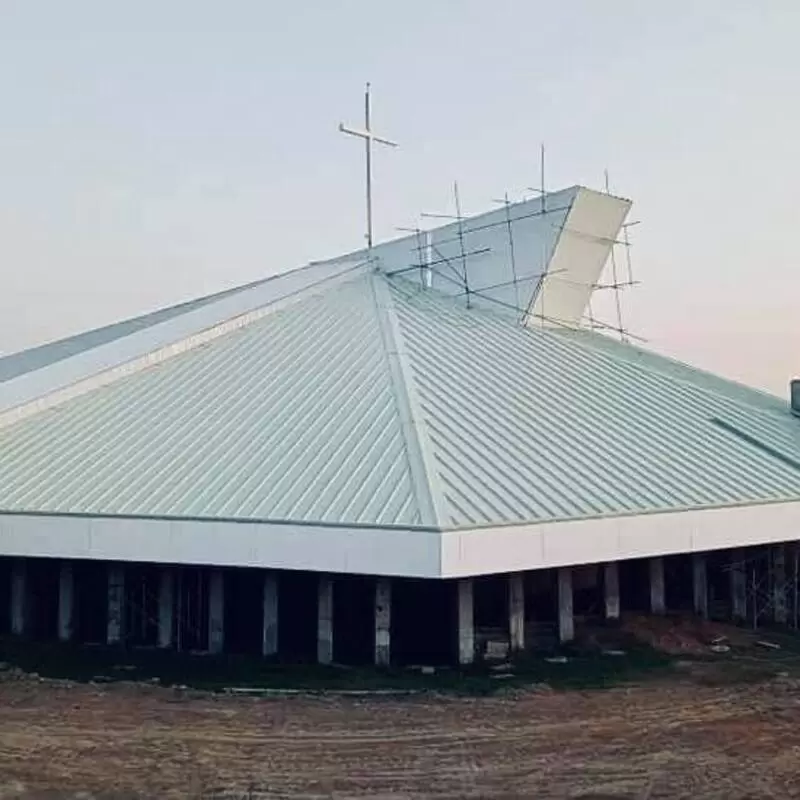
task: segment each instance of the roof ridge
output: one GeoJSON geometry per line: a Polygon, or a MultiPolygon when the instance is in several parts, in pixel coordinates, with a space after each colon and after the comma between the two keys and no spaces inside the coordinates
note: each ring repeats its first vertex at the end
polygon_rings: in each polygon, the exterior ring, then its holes
{"type": "Polygon", "coordinates": [[[408,454],[413,486],[419,507],[422,525],[443,528],[446,522],[445,503],[424,421],[411,367],[405,349],[404,338],[388,283],[390,279],[374,271],[370,280],[378,314],[379,324],[392,382],[395,388],[399,416],[408,454]]]}

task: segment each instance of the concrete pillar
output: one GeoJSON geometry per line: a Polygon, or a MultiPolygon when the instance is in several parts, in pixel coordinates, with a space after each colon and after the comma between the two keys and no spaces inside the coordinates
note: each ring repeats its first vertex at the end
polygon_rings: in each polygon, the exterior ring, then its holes
{"type": "Polygon", "coordinates": [[[731,594],[731,609],[733,619],[737,621],[745,621],[747,611],[746,596],[746,577],[745,552],[740,549],[731,552],[730,576],[731,594]]]}
{"type": "Polygon", "coordinates": [[[662,557],[649,558],[650,590],[650,609],[653,614],[664,614],[666,610],[665,591],[664,561],[662,557]]]}
{"type": "Polygon", "coordinates": [[[771,547],[771,559],[773,575],[773,599],[774,621],[779,624],[786,624],[787,620],[786,575],[786,556],[784,544],[778,544],[771,547]]]}
{"type": "Polygon", "coordinates": [[[108,600],[107,623],[107,644],[112,645],[120,644],[122,640],[124,620],[125,575],[123,566],[119,564],[109,564],[108,569],[108,600]]]}
{"type": "Polygon", "coordinates": [[[472,579],[467,578],[458,580],[457,589],[458,621],[458,649],[459,663],[464,665],[473,663],[475,654],[474,610],[473,587],[472,579]]]}
{"type": "Polygon", "coordinates": [[[209,652],[213,654],[222,654],[224,647],[224,573],[218,569],[212,569],[209,576],[209,593],[208,646],[209,652]]]}
{"type": "Polygon", "coordinates": [[[319,664],[331,664],[333,660],[333,578],[320,574],[318,586],[318,612],[317,635],[317,659],[319,664]]]}
{"type": "Polygon", "coordinates": [[[620,615],[619,562],[609,562],[604,565],[604,586],[605,618],[609,620],[618,620],[620,615]]]}
{"type": "Polygon", "coordinates": [[[525,650],[525,610],[524,573],[514,573],[509,576],[508,592],[509,614],[509,634],[511,651],[519,652],[525,650]]]}
{"type": "Polygon", "coordinates": [[[692,558],[693,590],[693,606],[695,614],[705,619],[708,619],[708,602],[707,571],[706,558],[704,554],[698,553],[693,553],[692,558]]]}
{"type": "Polygon", "coordinates": [[[279,590],[277,573],[267,571],[264,575],[263,594],[263,617],[262,640],[262,655],[267,656],[273,656],[278,654],[279,640],[278,616],[279,608],[279,590]]]}
{"type": "Polygon", "coordinates": [[[574,637],[573,597],[572,572],[570,567],[563,567],[558,569],[557,578],[557,583],[559,626],[559,639],[561,643],[566,643],[572,641],[574,637]]]}
{"type": "Polygon", "coordinates": [[[375,664],[379,666],[389,666],[391,657],[391,580],[387,578],[377,578],[375,587],[375,664]]]}
{"type": "Polygon", "coordinates": [[[162,567],[159,574],[158,617],[158,647],[166,649],[173,647],[174,637],[174,606],[175,584],[174,570],[170,567],[162,567]]]}
{"type": "Polygon", "coordinates": [[[74,579],[72,562],[65,560],[60,563],[59,580],[58,621],[58,639],[63,642],[70,641],[74,634],[74,579]]]}
{"type": "Polygon", "coordinates": [[[27,564],[24,558],[13,558],[11,565],[10,612],[10,628],[12,634],[20,636],[26,634],[28,613],[27,604],[27,564]]]}

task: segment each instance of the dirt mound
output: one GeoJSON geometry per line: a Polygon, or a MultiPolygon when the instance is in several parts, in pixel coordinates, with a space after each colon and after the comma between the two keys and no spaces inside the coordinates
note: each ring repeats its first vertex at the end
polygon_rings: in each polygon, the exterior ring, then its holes
{"type": "Polygon", "coordinates": [[[694,617],[651,616],[639,615],[622,618],[621,632],[662,652],[673,655],[708,655],[714,646],[749,647],[753,646],[753,634],[747,632],[728,624],[713,622],[694,617]]]}

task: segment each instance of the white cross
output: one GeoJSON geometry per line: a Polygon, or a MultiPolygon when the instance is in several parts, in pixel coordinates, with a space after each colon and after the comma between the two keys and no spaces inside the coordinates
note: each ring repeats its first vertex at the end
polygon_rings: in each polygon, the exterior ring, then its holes
{"type": "Polygon", "coordinates": [[[398,147],[397,143],[377,135],[372,132],[370,124],[370,84],[367,82],[365,93],[365,126],[363,130],[350,128],[341,123],[338,128],[341,132],[361,138],[365,140],[366,166],[366,196],[367,230],[366,236],[368,248],[372,248],[373,243],[372,222],[372,171],[371,166],[373,141],[392,147],[398,147]]]}

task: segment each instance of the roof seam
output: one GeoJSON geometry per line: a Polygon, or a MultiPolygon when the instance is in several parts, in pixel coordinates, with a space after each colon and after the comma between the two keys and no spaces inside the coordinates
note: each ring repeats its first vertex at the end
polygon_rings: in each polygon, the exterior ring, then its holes
{"type": "Polygon", "coordinates": [[[432,448],[425,428],[419,399],[416,392],[411,366],[405,351],[403,335],[390,290],[385,278],[374,272],[371,282],[377,309],[380,329],[392,381],[395,390],[402,430],[408,453],[413,489],[419,505],[422,524],[442,527],[446,520],[446,508],[433,458],[432,448]]]}

